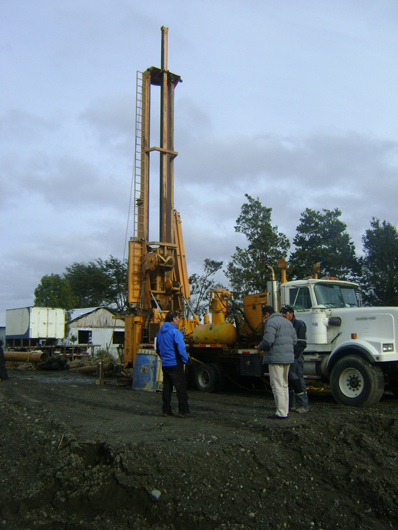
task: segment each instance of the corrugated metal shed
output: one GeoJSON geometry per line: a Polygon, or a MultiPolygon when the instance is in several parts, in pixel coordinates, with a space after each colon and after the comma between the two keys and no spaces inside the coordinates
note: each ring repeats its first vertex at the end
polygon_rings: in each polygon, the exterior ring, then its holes
{"type": "Polygon", "coordinates": [[[118,347],[122,346],[124,341],[124,334],[125,324],[123,319],[113,319],[114,314],[111,309],[102,307],[75,309],[71,314],[72,319],[69,325],[69,332],[67,340],[79,344],[85,344],[89,343],[95,346],[93,353],[95,353],[99,350],[105,350],[117,359],[118,357],[118,347]]]}

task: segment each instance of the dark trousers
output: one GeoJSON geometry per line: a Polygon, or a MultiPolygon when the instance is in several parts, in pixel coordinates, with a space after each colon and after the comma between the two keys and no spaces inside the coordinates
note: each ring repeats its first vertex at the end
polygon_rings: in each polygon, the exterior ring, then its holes
{"type": "Polygon", "coordinates": [[[6,361],[4,356],[4,352],[2,346],[0,348],[0,380],[4,380],[8,379],[8,375],[6,367],[6,361]]]}
{"type": "Polygon", "coordinates": [[[7,370],[5,364],[4,366],[0,366],[0,380],[4,380],[8,379],[8,375],[7,370]]]}
{"type": "Polygon", "coordinates": [[[290,403],[298,408],[309,408],[309,404],[305,381],[303,368],[304,362],[300,357],[299,359],[295,359],[294,363],[290,365],[289,374],[289,394],[292,402],[292,398],[295,399],[295,403],[290,403]],[[291,394],[293,391],[293,395],[291,394]]]}
{"type": "Polygon", "coordinates": [[[175,366],[167,367],[162,367],[163,377],[163,388],[162,399],[163,405],[161,410],[165,413],[171,413],[171,396],[174,385],[175,389],[176,389],[180,413],[189,413],[190,411],[188,403],[188,397],[186,389],[186,383],[184,371],[184,365],[179,363],[175,366]]]}

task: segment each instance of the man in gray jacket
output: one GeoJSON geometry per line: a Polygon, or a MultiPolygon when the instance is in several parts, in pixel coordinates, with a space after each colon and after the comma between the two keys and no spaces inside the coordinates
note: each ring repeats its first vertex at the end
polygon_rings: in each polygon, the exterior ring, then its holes
{"type": "Polygon", "coordinates": [[[289,367],[294,361],[294,346],[297,341],[296,333],[291,322],[286,319],[279,313],[275,313],[272,306],[262,306],[262,313],[265,319],[265,324],[263,340],[256,348],[264,352],[262,364],[268,364],[270,378],[270,382],[274,397],[276,409],[276,413],[268,417],[275,419],[284,419],[288,417],[289,405],[288,378],[289,367]]]}

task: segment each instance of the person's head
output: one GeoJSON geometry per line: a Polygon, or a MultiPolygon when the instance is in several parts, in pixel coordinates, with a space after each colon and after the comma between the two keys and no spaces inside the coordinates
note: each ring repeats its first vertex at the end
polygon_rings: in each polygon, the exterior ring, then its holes
{"type": "Polygon", "coordinates": [[[177,326],[178,326],[179,318],[179,316],[177,312],[175,311],[170,311],[166,314],[165,321],[165,322],[169,322],[177,326]]]}
{"type": "Polygon", "coordinates": [[[274,313],[274,310],[272,306],[267,305],[262,307],[262,314],[265,319],[269,317],[270,315],[274,313]]]}
{"type": "Polygon", "coordinates": [[[281,308],[281,311],[280,311],[283,317],[290,321],[293,319],[294,315],[294,310],[290,305],[286,305],[281,308]]]}

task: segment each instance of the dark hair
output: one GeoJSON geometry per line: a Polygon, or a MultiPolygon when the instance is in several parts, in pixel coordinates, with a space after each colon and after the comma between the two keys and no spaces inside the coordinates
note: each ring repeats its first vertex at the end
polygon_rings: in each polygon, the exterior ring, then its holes
{"type": "Polygon", "coordinates": [[[262,307],[262,313],[264,317],[266,313],[269,313],[270,315],[274,313],[274,308],[271,306],[267,305],[262,307]]]}
{"type": "Polygon", "coordinates": [[[166,322],[172,322],[174,319],[175,318],[179,316],[177,312],[175,311],[170,311],[166,314],[165,321],[166,322]]]}
{"type": "Polygon", "coordinates": [[[280,312],[283,314],[289,313],[293,313],[294,315],[294,310],[290,305],[286,305],[282,307],[280,312]]]}

